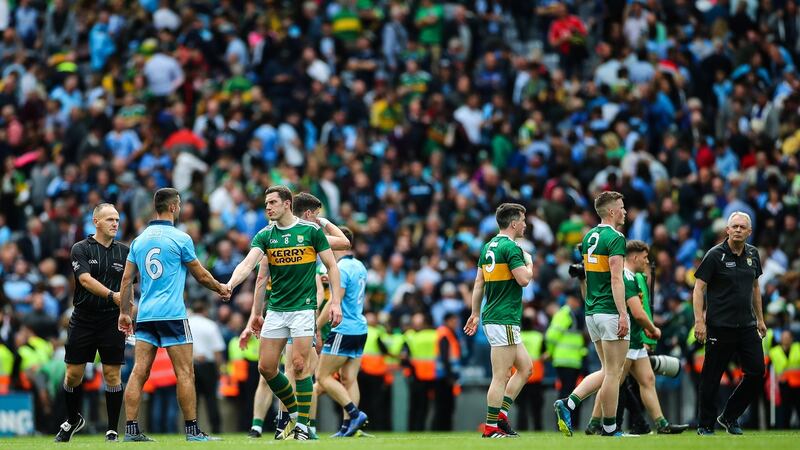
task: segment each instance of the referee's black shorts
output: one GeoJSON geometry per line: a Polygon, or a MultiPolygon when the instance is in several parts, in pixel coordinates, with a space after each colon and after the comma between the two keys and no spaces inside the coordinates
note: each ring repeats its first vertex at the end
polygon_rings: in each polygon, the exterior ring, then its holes
{"type": "Polygon", "coordinates": [[[82,314],[75,311],[72,316],[69,324],[67,341],[65,347],[65,363],[70,364],[81,364],[95,361],[95,356],[99,352],[101,363],[112,365],[124,365],[125,335],[118,330],[118,313],[92,314],[82,314]]]}

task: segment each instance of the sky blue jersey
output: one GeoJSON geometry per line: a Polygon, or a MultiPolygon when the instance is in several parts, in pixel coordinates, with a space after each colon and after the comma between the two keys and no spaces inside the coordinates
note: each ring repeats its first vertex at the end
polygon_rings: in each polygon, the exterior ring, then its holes
{"type": "Polygon", "coordinates": [[[367,271],[363,263],[353,257],[348,255],[340,259],[337,264],[340,272],[341,286],[344,290],[344,294],[341,305],[343,317],[341,323],[336,327],[331,330],[334,332],[345,335],[359,335],[367,333],[367,323],[363,313],[367,275],[367,271]]]}
{"type": "Polygon", "coordinates": [[[141,275],[141,295],[136,322],[188,319],[184,303],[184,294],[187,269],[185,264],[197,259],[193,242],[190,236],[174,227],[171,222],[162,220],[153,220],[143,232],[132,243],[127,260],[136,264],[141,275]]]}

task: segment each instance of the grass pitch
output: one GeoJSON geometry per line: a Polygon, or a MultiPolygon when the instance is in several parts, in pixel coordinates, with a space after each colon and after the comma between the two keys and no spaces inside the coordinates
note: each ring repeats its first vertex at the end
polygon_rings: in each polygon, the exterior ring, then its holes
{"type": "MultiPolygon", "coordinates": [[[[244,434],[224,434],[222,442],[194,443],[186,442],[183,435],[151,435],[158,442],[152,443],[119,443],[127,447],[164,448],[171,450],[202,447],[208,447],[221,450],[244,450],[268,447],[275,449],[279,447],[290,448],[312,447],[316,450],[427,450],[457,449],[462,450],[486,449],[521,450],[562,450],[573,449],[608,450],[632,449],[659,450],[749,450],[753,449],[788,450],[800,449],[800,431],[776,432],[762,432],[746,431],[745,436],[731,436],[719,431],[715,436],[701,437],[694,434],[694,430],[689,430],[682,435],[672,436],[651,435],[638,437],[608,438],[580,434],[567,438],[556,432],[524,432],[519,439],[482,439],[477,432],[429,433],[375,433],[376,438],[356,438],[332,439],[324,436],[318,441],[297,442],[293,441],[275,441],[270,438],[248,439],[244,434]]],[[[0,439],[0,448],[13,450],[54,448],[82,450],[97,449],[108,450],[113,444],[105,444],[102,435],[85,435],[77,434],[69,444],[54,444],[53,436],[0,439]]]]}

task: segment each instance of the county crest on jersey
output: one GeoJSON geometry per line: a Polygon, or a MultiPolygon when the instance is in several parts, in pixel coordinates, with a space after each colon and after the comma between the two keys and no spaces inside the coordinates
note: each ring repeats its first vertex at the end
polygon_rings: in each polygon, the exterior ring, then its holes
{"type": "Polygon", "coordinates": [[[315,223],[299,219],[292,225],[283,229],[273,222],[256,234],[252,241],[251,246],[262,250],[268,258],[271,286],[268,309],[281,312],[309,310],[316,310],[316,287],[315,278],[317,257],[318,253],[330,248],[327,239],[319,226],[315,223]]]}

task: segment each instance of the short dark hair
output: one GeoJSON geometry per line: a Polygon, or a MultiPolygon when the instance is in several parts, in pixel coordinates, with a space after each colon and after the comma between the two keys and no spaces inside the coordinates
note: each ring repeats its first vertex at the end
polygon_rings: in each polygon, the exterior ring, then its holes
{"type": "Polygon", "coordinates": [[[503,203],[497,208],[495,216],[498,225],[501,230],[507,228],[513,220],[517,220],[520,215],[525,215],[526,211],[525,207],[519,204],[513,203],[503,203]]]}
{"type": "Polygon", "coordinates": [[[644,241],[638,240],[629,240],[626,244],[626,255],[634,253],[638,253],[642,252],[649,253],[649,246],[644,241]]]}
{"type": "Polygon", "coordinates": [[[352,248],[354,241],[354,234],[352,230],[345,226],[341,226],[343,227],[339,227],[342,232],[347,239],[350,243],[352,248]]]}
{"type": "Polygon", "coordinates": [[[179,197],[179,193],[176,189],[172,188],[160,188],[154,195],[154,207],[157,213],[163,213],[169,211],[169,206],[173,204],[177,201],[179,197]]]}
{"type": "Polygon", "coordinates": [[[605,191],[598,195],[595,199],[594,205],[596,212],[602,219],[608,215],[608,208],[611,203],[624,198],[624,197],[621,193],[614,191],[605,191]]]}
{"type": "Polygon", "coordinates": [[[301,216],[304,212],[318,209],[322,207],[322,202],[316,197],[309,193],[303,192],[294,196],[292,206],[294,216],[301,216]]]}
{"type": "Polygon", "coordinates": [[[293,202],[293,196],[291,190],[287,187],[283,185],[275,185],[269,187],[265,192],[265,197],[272,193],[277,193],[282,201],[286,201],[293,202]]]}

